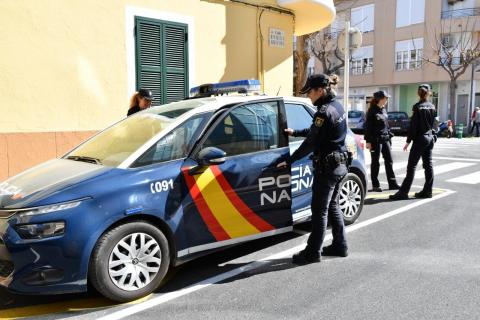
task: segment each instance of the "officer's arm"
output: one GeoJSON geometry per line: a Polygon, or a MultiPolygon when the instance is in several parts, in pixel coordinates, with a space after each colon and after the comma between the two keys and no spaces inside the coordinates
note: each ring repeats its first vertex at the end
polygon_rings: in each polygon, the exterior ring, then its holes
{"type": "Polygon", "coordinates": [[[293,136],[296,137],[307,137],[310,131],[310,128],[306,128],[302,130],[294,130],[293,132],[293,136]]]}
{"type": "Polygon", "coordinates": [[[412,111],[413,111],[413,113],[410,120],[410,123],[407,134],[407,141],[405,142],[409,143],[414,139],[415,135],[418,125],[418,107],[415,105],[412,111]]]}
{"type": "Polygon", "coordinates": [[[365,132],[364,137],[367,143],[372,143],[374,139],[373,124],[373,113],[372,109],[367,110],[367,114],[365,124],[365,132]]]}
{"type": "MultiPolygon", "coordinates": [[[[315,135],[317,134],[318,128],[314,125],[316,124],[312,124],[308,131],[306,138],[299,147],[291,156],[287,161],[288,164],[291,164],[296,161],[303,158],[304,157],[313,151],[314,147],[315,135]]],[[[306,128],[305,130],[301,130],[303,131],[307,130],[306,128]]]]}

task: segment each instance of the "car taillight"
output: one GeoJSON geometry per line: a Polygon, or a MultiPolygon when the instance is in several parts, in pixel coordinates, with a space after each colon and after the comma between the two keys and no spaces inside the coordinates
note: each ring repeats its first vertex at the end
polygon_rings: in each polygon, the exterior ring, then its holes
{"type": "Polygon", "coordinates": [[[355,135],[355,141],[358,146],[363,150],[365,149],[365,140],[364,140],[362,135],[355,135]]]}

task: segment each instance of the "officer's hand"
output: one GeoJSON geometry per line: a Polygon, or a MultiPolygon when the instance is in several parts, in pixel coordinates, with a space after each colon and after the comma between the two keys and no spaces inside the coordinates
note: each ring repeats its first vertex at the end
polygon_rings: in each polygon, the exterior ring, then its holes
{"type": "Polygon", "coordinates": [[[277,168],[286,167],[287,165],[286,161],[284,161],[280,163],[278,165],[277,163],[277,168]]]}
{"type": "Polygon", "coordinates": [[[371,146],[372,147],[371,143],[366,143],[366,148],[369,150],[371,150],[371,146]]]}
{"type": "Polygon", "coordinates": [[[403,152],[404,150],[405,152],[409,150],[408,149],[410,143],[406,143],[403,148],[403,152]]]}
{"type": "Polygon", "coordinates": [[[293,136],[294,130],[290,128],[288,128],[283,131],[289,135],[287,136],[293,136]]]}

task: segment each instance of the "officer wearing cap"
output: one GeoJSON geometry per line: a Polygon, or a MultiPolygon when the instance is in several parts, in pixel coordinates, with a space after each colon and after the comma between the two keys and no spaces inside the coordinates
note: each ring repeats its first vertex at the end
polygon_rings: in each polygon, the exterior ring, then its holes
{"type": "Polygon", "coordinates": [[[365,126],[365,132],[364,137],[366,141],[366,147],[370,150],[371,156],[371,169],[372,191],[377,192],[382,192],[378,178],[380,163],[379,165],[380,154],[383,156],[389,188],[391,190],[398,190],[400,186],[397,184],[395,175],[393,169],[393,161],[391,151],[391,138],[393,135],[390,130],[388,123],[388,115],[385,107],[390,97],[385,91],[376,91],[367,111],[365,126]]]}
{"type": "Polygon", "coordinates": [[[138,93],[137,91],[132,97],[131,96],[129,109],[127,113],[127,117],[135,113],[148,108],[151,106],[152,100],[154,100],[153,94],[151,90],[145,89],[139,89],[138,93]]]}
{"type": "Polygon", "coordinates": [[[323,74],[310,76],[301,90],[301,94],[306,94],[317,108],[311,127],[303,130],[297,131],[289,128],[285,130],[289,135],[307,137],[288,160],[277,165],[282,166],[291,164],[313,152],[314,181],[313,179],[311,208],[312,214],[312,230],[305,249],[295,254],[291,260],[296,264],[304,264],[316,262],[320,262],[320,252],[326,231],[327,219],[331,224],[333,236],[333,244],[322,249],[321,255],[339,256],[344,257],[348,255],[343,216],[340,210],[338,202],[339,185],[346,174],[349,158],[345,144],[347,129],[346,117],[343,106],[335,99],[336,94],[334,88],[338,81],[338,76],[329,77],[323,74]]]}
{"type": "Polygon", "coordinates": [[[415,193],[416,198],[432,198],[433,176],[432,152],[436,138],[436,132],[434,128],[435,119],[437,115],[435,106],[428,101],[431,94],[431,88],[429,84],[421,84],[418,88],[417,93],[419,97],[419,101],[412,108],[413,113],[411,117],[406,143],[403,150],[407,151],[410,144],[413,141],[412,147],[410,151],[407,167],[407,174],[398,192],[389,197],[393,200],[399,200],[408,199],[408,193],[411,187],[414,178],[416,167],[421,157],[425,173],[425,183],[423,189],[419,192],[415,193]]]}

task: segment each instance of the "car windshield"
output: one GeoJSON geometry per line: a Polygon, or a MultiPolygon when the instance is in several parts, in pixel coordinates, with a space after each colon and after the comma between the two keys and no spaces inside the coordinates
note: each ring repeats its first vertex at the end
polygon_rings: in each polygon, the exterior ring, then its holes
{"type": "Polygon", "coordinates": [[[145,110],[129,117],[108,128],[65,156],[66,159],[78,161],[82,161],[110,166],[117,166],[121,163],[153,137],[167,127],[183,114],[195,108],[213,101],[215,99],[195,99],[171,103],[166,105],[159,106],[145,110]]]}
{"type": "Polygon", "coordinates": [[[348,117],[351,118],[361,118],[363,114],[363,112],[359,111],[349,111],[348,113],[348,117]]]}

